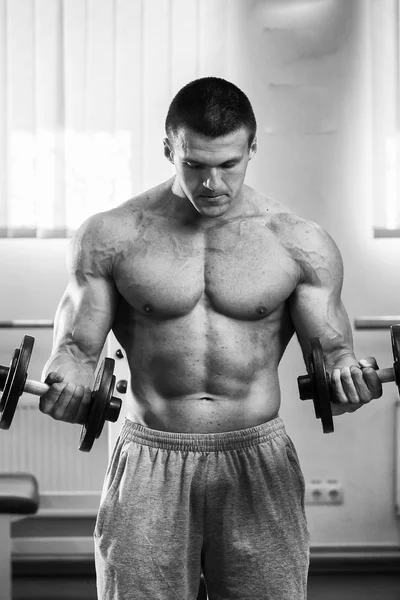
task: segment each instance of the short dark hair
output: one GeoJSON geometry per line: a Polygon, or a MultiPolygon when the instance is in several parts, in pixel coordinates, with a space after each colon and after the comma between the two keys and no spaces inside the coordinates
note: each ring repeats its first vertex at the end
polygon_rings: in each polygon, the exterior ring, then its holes
{"type": "Polygon", "coordinates": [[[247,128],[249,135],[249,146],[253,142],[257,127],[255,116],[249,99],[236,85],[221,78],[213,77],[205,77],[193,81],[184,86],[176,95],[170,104],[165,123],[166,136],[173,135],[182,127],[186,127],[198,133],[213,139],[234,133],[243,127],[247,128]]]}

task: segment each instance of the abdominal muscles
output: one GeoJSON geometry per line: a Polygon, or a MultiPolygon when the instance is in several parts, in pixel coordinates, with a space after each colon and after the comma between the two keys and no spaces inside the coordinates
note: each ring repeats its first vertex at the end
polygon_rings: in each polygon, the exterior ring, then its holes
{"type": "Polygon", "coordinates": [[[241,429],[259,424],[276,416],[280,403],[277,367],[283,351],[279,329],[282,322],[282,314],[258,320],[236,320],[207,309],[199,305],[187,315],[171,319],[157,319],[138,313],[122,320],[131,324],[128,328],[116,326],[115,333],[126,351],[131,371],[131,382],[134,399],[133,405],[128,407],[127,416],[151,428],[170,431],[202,432],[206,433],[241,429]]]}

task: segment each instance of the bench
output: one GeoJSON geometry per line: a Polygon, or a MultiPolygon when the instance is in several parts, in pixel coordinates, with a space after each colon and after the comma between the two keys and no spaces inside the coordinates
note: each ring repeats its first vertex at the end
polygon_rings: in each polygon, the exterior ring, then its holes
{"type": "Polygon", "coordinates": [[[39,497],[38,484],[36,479],[32,474],[22,473],[6,473],[0,475],[0,600],[11,600],[12,596],[12,550],[11,527],[12,522],[25,518],[26,516],[37,512],[39,505],[39,497]]]}

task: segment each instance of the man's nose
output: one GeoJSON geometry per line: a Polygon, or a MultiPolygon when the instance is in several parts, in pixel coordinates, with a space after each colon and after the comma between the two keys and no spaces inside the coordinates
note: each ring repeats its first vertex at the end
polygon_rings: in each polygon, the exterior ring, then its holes
{"type": "Polygon", "coordinates": [[[208,170],[205,176],[203,183],[204,187],[205,187],[213,191],[217,191],[219,187],[220,181],[220,174],[218,169],[217,168],[213,168],[208,170]]]}

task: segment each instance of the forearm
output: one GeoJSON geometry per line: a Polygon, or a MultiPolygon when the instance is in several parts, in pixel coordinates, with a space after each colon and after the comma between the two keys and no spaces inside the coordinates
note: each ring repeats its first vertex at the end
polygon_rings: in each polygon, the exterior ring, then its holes
{"type": "MultiPolygon", "coordinates": [[[[51,372],[56,372],[63,375],[65,381],[86,386],[92,385],[96,368],[113,320],[114,304],[111,298],[111,291],[109,301],[104,301],[104,290],[99,289],[101,283],[97,282],[97,286],[92,284],[93,289],[88,286],[78,286],[70,284],[61,301],[55,316],[53,344],[51,355],[43,369],[44,379],[51,372]],[[103,295],[104,305],[99,306],[99,299],[103,295]]],[[[108,290],[108,283],[102,283],[108,290]]]]}
{"type": "Polygon", "coordinates": [[[331,313],[329,319],[317,319],[315,324],[310,318],[304,328],[304,320],[300,329],[301,335],[299,338],[305,358],[309,356],[310,348],[309,341],[311,337],[318,337],[321,345],[324,357],[324,361],[327,371],[330,372],[335,368],[350,367],[358,364],[354,351],[353,339],[351,327],[348,317],[343,305],[340,305],[335,313],[331,313]]]}
{"type": "Polygon", "coordinates": [[[329,373],[335,368],[349,367],[354,366],[358,366],[358,361],[355,355],[352,346],[346,349],[340,348],[327,351],[324,348],[324,359],[327,372],[329,373]]]}
{"type": "Polygon", "coordinates": [[[89,356],[78,347],[69,347],[68,350],[60,348],[53,350],[52,354],[46,363],[43,370],[42,377],[44,381],[50,372],[55,372],[63,376],[64,380],[79,385],[87,386],[91,387],[93,382],[98,359],[98,357],[89,356]]]}

